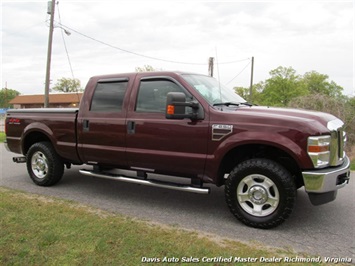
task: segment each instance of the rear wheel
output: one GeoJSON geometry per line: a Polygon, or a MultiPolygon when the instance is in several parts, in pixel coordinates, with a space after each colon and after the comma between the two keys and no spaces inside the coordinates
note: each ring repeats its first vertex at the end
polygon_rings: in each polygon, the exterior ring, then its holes
{"type": "Polygon", "coordinates": [[[60,158],[57,154],[50,142],[40,142],[32,145],[29,150],[26,156],[26,160],[27,168],[29,174],[34,183],[40,186],[50,186],[55,184],[60,181],[63,175],[64,171],[64,165],[60,158]]]}
{"type": "Polygon", "coordinates": [[[225,194],[227,203],[231,211],[235,217],[248,226],[265,229],[278,226],[288,218],[292,211],[294,206],[296,195],[296,185],[291,175],[284,167],[273,161],[266,159],[251,159],[238,164],[230,174],[226,182],[225,189],[225,194]]]}

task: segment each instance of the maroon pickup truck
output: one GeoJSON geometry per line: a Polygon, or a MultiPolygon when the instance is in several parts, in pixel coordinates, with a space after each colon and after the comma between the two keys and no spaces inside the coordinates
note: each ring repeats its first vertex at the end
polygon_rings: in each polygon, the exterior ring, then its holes
{"type": "Polygon", "coordinates": [[[304,187],[313,205],[320,205],[334,200],[338,189],[343,187],[350,181],[349,160],[344,151],[346,139],[343,122],[330,114],[300,110],[253,106],[211,77],[183,72],[148,72],[144,73],[116,74],[91,77],[87,85],[79,109],[30,109],[8,110],[6,118],[6,145],[9,151],[25,155],[13,158],[15,162],[26,162],[29,175],[36,184],[42,186],[54,185],[62,178],[65,166],[89,164],[93,168],[80,170],[81,174],[146,185],[198,193],[209,193],[210,188],[203,185],[209,183],[219,186],[225,185],[226,202],[234,216],[247,225],[259,228],[270,228],[278,225],[288,218],[294,207],[297,189],[304,187]],[[171,176],[178,177],[176,182],[168,181],[171,176]],[[160,180],[154,179],[155,174],[160,174],[160,180]]]}

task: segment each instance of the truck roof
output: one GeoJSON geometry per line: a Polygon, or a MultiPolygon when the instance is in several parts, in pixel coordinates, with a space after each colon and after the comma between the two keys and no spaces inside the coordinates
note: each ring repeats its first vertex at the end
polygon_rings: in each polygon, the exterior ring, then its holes
{"type": "Polygon", "coordinates": [[[188,74],[201,75],[205,75],[203,74],[190,72],[180,71],[149,71],[145,72],[136,72],[118,73],[109,74],[97,75],[90,78],[92,78],[96,79],[111,78],[125,76],[125,77],[134,76],[138,74],[145,74],[149,76],[163,76],[167,75],[168,76],[173,74],[178,75],[188,74]]]}

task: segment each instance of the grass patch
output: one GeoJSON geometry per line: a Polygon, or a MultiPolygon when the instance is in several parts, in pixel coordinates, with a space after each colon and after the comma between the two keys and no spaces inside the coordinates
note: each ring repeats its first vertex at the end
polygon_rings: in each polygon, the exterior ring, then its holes
{"type": "Polygon", "coordinates": [[[0,132],[0,143],[4,142],[6,138],[6,136],[4,132],[0,132]]]}
{"type": "MultiPolygon", "coordinates": [[[[97,210],[67,201],[54,199],[22,193],[0,187],[0,215],[1,219],[0,242],[0,265],[141,265],[145,258],[152,258],[160,261],[160,265],[165,265],[164,258],[179,259],[180,265],[191,265],[192,263],[182,262],[183,258],[199,260],[199,265],[230,265],[235,263],[209,262],[202,262],[203,258],[250,258],[258,258],[257,263],[243,263],[243,265],[258,265],[261,257],[269,258],[300,257],[310,257],[306,255],[295,254],[287,250],[272,249],[256,244],[249,244],[220,239],[198,233],[165,226],[151,224],[97,210]]],[[[291,263],[288,265],[313,265],[307,264],[291,263]]]]}
{"type": "Polygon", "coordinates": [[[352,159],[351,162],[350,169],[353,171],[355,171],[355,159],[352,159]]]}

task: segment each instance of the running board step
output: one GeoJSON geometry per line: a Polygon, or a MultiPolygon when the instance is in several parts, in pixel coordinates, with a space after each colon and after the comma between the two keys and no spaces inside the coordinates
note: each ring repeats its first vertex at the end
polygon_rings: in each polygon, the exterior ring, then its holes
{"type": "Polygon", "coordinates": [[[145,180],[132,177],[130,177],[108,173],[98,172],[83,169],[78,171],[84,175],[95,177],[103,178],[113,180],[137,184],[150,186],[170,189],[175,190],[188,192],[200,194],[209,194],[210,192],[210,188],[202,187],[201,188],[197,187],[190,186],[182,184],[167,182],[160,181],[156,180],[149,180],[145,179],[145,180]]]}

